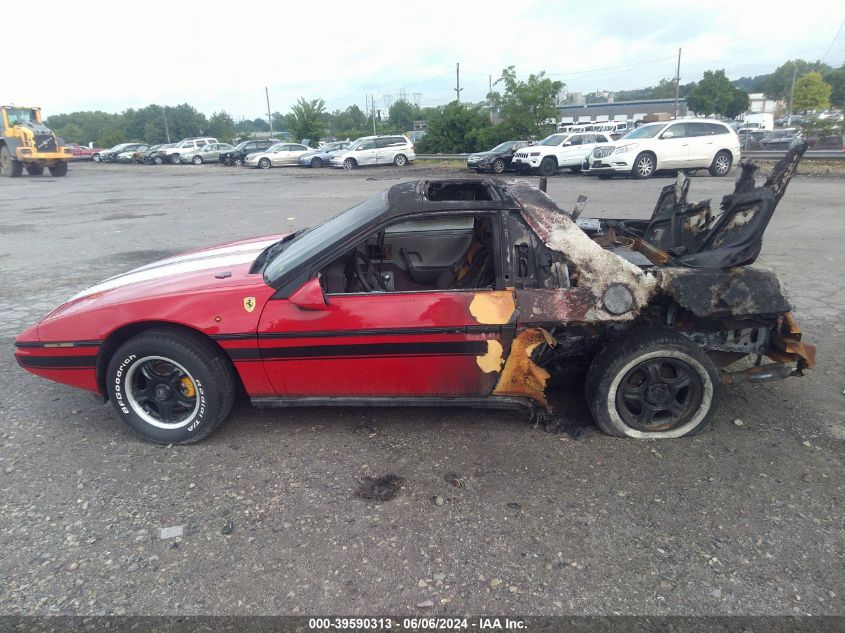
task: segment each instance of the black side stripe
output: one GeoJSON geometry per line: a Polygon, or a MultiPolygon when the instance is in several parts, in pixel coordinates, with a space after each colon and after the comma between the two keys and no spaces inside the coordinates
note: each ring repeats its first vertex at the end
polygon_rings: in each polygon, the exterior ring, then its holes
{"type": "Polygon", "coordinates": [[[28,367],[45,368],[62,368],[71,369],[94,368],[96,365],[96,356],[18,356],[18,360],[22,366],[28,367]]]}
{"type": "Polygon", "coordinates": [[[232,360],[247,360],[264,359],[273,360],[350,357],[387,357],[453,355],[480,355],[486,353],[487,349],[486,341],[464,341],[462,342],[438,342],[420,343],[414,342],[343,345],[323,345],[267,348],[261,349],[226,349],[232,360]]]}
{"type": "Polygon", "coordinates": [[[94,340],[84,340],[82,341],[49,341],[45,342],[27,341],[15,342],[14,344],[16,348],[70,348],[93,347],[99,347],[102,343],[102,341],[94,340]]]}
{"type": "Polygon", "coordinates": [[[249,333],[210,335],[213,340],[247,340],[257,338],[264,340],[279,340],[305,338],[323,338],[346,337],[375,336],[427,335],[440,334],[497,334],[501,332],[502,326],[494,325],[471,325],[469,326],[398,328],[368,329],[344,330],[329,330],[294,332],[249,333]]]}

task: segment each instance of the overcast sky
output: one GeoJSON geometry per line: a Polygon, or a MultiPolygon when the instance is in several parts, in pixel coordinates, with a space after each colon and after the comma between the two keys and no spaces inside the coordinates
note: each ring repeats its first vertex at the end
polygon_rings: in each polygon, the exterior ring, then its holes
{"type": "Polygon", "coordinates": [[[837,66],[845,62],[845,29],[836,36],[845,14],[841,0],[745,2],[713,0],[697,3],[658,0],[650,2],[556,2],[552,0],[372,2],[366,0],[305,2],[146,0],[142,2],[79,0],[46,0],[14,17],[4,5],[3,47],[5,52],[0,93],[0,102],[42,106],[46,114],[97,109],[114,112],[151,103],[172,105],[187,102],[208,114],[223,109],[235,117],[255,118],[265,113],[264,87],[269,86],[272,110],[286,112],[298,96],[325,99],[328,110],[364,105],[365,93],[375,94],[377,107],[385,107],[385,95],[405,94],[425,106],[445,103],[454,98],[455,62],[460,62],[463,101],[483,100],[491,74],[494,82],[505,66],[515,65],[520,76],[543,70],[573,91],[616,90],[643,87],[674,75],[678,48],[682,47],[681,82],[698,80],[705,69],[724,68],[730,78],[767,73],[789,58],[820,59],[837,66]]]}

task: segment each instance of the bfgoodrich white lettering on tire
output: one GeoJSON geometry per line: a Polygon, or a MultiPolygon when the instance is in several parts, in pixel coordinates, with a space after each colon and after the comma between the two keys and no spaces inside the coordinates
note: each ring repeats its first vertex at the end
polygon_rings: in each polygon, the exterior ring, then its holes
{"type": "Polygon", "coordinates": [[[137,357],[136,355],[130,355],[125,358],[115,373],[114,388],[115,399],[117,404],[120,408],[121,412],[125,414],[129,414],[129,409],[124,401],[121,386],[121,380],[126,366],[132,363],[137,357]]]}

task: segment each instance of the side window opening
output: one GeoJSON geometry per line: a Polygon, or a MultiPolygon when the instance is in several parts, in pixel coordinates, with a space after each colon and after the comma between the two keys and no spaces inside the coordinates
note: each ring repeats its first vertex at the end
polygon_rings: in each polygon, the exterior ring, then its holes
{"type": "Polygon", "coordinates": [[[395,223],[372,235],[334,260],[320,271],[320,279],[327,294],[353,294],[375,292],[415,292],[484,289],[495,289],[497,285],[496,236],[496,217],[485,214],[464,214],[417,218],[395,223]]]}

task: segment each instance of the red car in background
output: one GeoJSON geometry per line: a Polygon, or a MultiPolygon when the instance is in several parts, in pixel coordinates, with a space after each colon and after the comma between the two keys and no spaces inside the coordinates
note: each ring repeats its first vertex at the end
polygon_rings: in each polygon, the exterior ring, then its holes
{"type": "Polygon", "coordinates": [[[74,143],[67,143],[66,147],[70,148],[73,155],[73,160],[93,160],[93,154],[101,152],[105,149],[103,148],[91,148],[74,143]]]}
{"type": "Polygon", "coordinates": [[[801,157],[792,151],[763,186],[755,187],[752,170],[744,170],[733,196],[726,196],[719,219],[711,222],[709,205],[686,205],[684,187],[666,186],[651,220],[579,219],[527,184],[506,184],[491,179],[423,181],[399,184],[309,230],[238,241],[167,258],[105,280],[77,294],[20,335],[15,342],[18,364],[34,374],[100,394],[111,401],[122,420],[145,438],[162,443],[191,443],[205,437],[225,420],[238,393],[245,392],[256,406],[407,405],[527,408],[537,413],[548,409],[546,385],[554,366],[579,358],[590,362],[585,395],[597,425],[608,434],[639,438],[674,438],[701,432],[716,411],[721,384],[738,381],[756,382],[800,374],[814,364],[814,348],[804,343],[775,274],[747,266],[759,255],[763,232],[801,157]],[[732,371],[718,370],[747,355],[767,355],[773,363],[732,371]],[[692,227],[711,227],[694,236],[665,227],[681,220],[692,227]]]}

